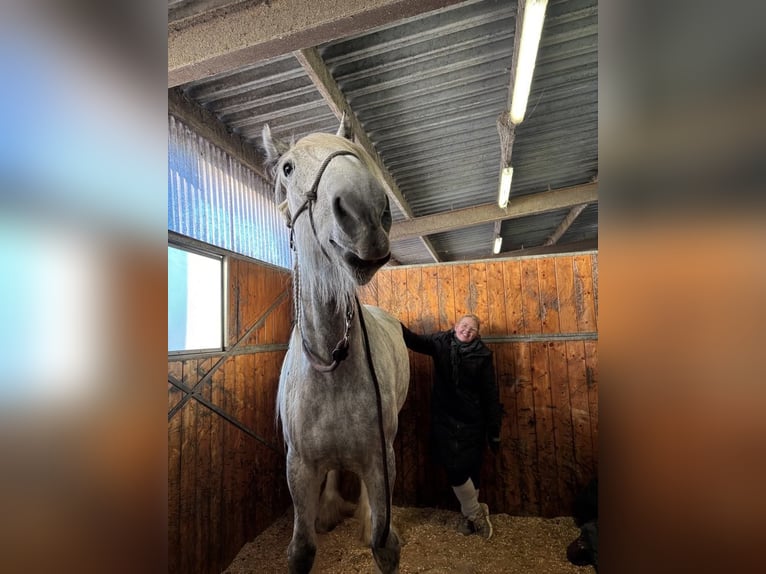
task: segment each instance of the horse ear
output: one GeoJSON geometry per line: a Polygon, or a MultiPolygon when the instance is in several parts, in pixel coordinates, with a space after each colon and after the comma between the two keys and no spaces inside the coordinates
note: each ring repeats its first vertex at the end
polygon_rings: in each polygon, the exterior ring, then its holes
{"type": "MultiPolygon", "coordinates": [[[[265,124],[262,130],[262,142],[266,157],[265,162],[265,166],[268,172],[274,177],[276,166],[281,156],[288,148],[282,142],[273,139],[269,126],[265,124]]],[[[283,187],[277,182],[275,182],[275,200],[283,214],[287,211],[286,193],[283,187]]],[[[286,215],[289,222],[289,214],[286,215]]]]}
{"type": "Polygon", "coordinates": [[[345,111],[344,110],[341,120],[340,125],[335,135],[351,140],[353,136],[352,130],[351,126],[350,121],[345,111]]]}
{"type": "Polygon", "coordinates": [[[280,158],[289,148],[289,146],[282,142],[273,138],[268,124],[264,124],[262,131],[262,142],[266,157],[265,163],[268,170],[273,170],[280,158]]]}

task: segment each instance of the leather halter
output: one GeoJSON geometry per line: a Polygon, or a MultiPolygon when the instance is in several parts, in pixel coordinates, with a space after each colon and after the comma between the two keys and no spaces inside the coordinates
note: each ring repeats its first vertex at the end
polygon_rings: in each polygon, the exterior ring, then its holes
{"type": "MultiPolygon", "coordinates": [[[[348,355],[349,332],[354,313],[354,307],[350,304],[346,314],[344,334],[331,353],[332,363],[325,363],[311,351],[303,335],[301,325],[299,277],[299,273],[297,263],[295,269],[296,293],[295,299],[296,315],[296,320],[301,339],[303,351],[313,368],[321,372],[333,372],[348,355]]],[[[313,216],[313,206],[317,199],[318,186],[325,171],[330,162],[337,156],[346,155],[360,159],[354,152],[347,150],[337,150],[327,156],[320,167],[309,191],[303,194],[304,200],[288,223],[290,230],[290,249],[297,253],[294,238],[294,225],[298,218],[304,211],[308,211],[311,228],[316,241],[321,251],[327,260],[331,261],[329,256],[320,242],[317,234],[313,216]]]]}

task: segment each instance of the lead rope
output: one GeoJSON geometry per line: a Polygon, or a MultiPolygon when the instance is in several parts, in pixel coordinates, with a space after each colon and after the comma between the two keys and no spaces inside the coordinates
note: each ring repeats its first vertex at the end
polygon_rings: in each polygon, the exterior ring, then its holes
{"type": "Polygon", "coordinates": [[[379,383],[377,378],[372,359],[366,326],[364,321],[362,309],[358,297],[355,297],[361,328],[363,333],[365,353],[372,378],[376,397],[377,413],[381,446],[381,451],[383,467],[385,489],[386,509],[386,519],[380,542],[376,547],[384,547],[388,539],[390,530],[391,512],[391,505],[390,486],[387,459],[387,452],[383,419],[382,406],[382,402],[379,383]]]}

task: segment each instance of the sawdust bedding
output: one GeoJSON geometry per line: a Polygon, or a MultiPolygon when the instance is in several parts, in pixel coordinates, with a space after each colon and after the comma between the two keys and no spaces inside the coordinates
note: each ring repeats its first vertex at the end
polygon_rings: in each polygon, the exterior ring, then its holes
{"type": "MultiPolygon", "coordinates": [[[[449,510],[402,507],[392,508],[394,524],[402,542],[400,573],[459,574],[493,574],[502,573],[525,574],[594,574],[593,566],[578,567],[567,561],[566,550],[569,543],[579,535],[579,530],[570,516],[548,519],[500,514],[491,516],[495,534],[489,541],[475,535],[465,536],[456,531],[460,514],[449,510]]],[[[318,545],[313,574],[336,574],[369,573],[374,571],[371,551],[358,540],[359,526],[355,519],[348,518],[331,532],[318,535],[318,545]]],[[[244,546],[223,574],[282,573],[287,571],[286,551],[292,534],[292,511],[288,511],[258,537],[244,546]]]]}

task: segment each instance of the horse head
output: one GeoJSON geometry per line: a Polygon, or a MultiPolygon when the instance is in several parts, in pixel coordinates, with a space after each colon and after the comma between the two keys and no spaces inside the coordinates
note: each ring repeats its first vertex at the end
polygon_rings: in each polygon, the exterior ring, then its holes
{"type": "Polygon", "coordinates": [[[304,137],[291,146],[275,141],[268,126],[263,127],[263,143],[275,186],[275,198],[292,229],[294,248],[302,265],[312,266],[317,275],[340,274],[355,285],[363,285],[369,282],[379,268],[390,259],[390,248],[388,235],[391,225],[391,213],[381,172],[372,159],[361,147],[350,140],[346,122],[342,121],[337,134],[315,133],[304,137]]]}

